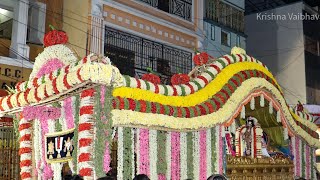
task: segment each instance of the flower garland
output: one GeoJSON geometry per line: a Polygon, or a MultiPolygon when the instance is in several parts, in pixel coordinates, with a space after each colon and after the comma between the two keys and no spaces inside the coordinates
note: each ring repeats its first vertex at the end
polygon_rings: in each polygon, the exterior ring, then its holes
{"type": "Polygon", "coordinates": [[[180,178],[180,136],[179,132],[171,132],[171,179],[174,180],[179,180],[180,178]]]}
{"type": "Polygon", "coordinates": [[[78,61],[78,57],[76,56],[74,52],[71,51],[67,46],[60,44],[59,45],[49,46],[51,47],[46,47],[43,52],[38,55],[35,59],[35,63],[33,66],[33,70],[30,75],[30,79],[33,79],[39,71],[48,61],[48,60],[56,58],[62,61],[62,63],[67,64],[69,64],[74,63],[78,61]]]}
{"type": "Polygon", "coordinates": [[[139,173],[141,174],[145,174],[149,176],[150,176],[150,169],[149,144],[149,130],[147,129],[140,129],[139,134],[139,141],[140,149],[139,154],[140,152],[139,158],[140,156],[139,163],[140,163],[139,168],[140,168],[139,173]]]}
{"type": "Polygon", "coordinates": [[[188,160],[187,153],[187,133],[181,132],[180,135],[180,179],[186,179],[188,178],[187,174],[188,170],[187,165],[187,158],[188,160]]]}
{"type": "Polygon", "coordinates": [[[207,178],[207,155],[206,157],[207,153],[206,144],[210,142],[205,141],[207,140],[206,134],[206,130],[201,130],[200,133],[200,143],[199,141],[200,145],[200,180],[206,180],[207,178]]]}
{"type": "Polygon", "coordinates": [[[167,132],[166,135],[166,161],[167,165],[166,174],[166,178],[167,180],[171,179],[171,157],[172,159],[171,154],[171,132],[167,132]]]}
{"type": "MultiPolygon", "coordinates": [[[[72,160],[73,164],[78,164],[78,160],[77,160],[79,152],[78,143],[78,131],[79,125],[78,127],[80,116],[80,95],[77,95],[74,97],[75,99],[72,106],[76,109],[74,110],[75,114],[74,121],[74,126],[75,130],[74,131],[74,135],[73,140],[74,138],[73,144],[74,142],[74,147],[78,147],[73,151],[72,160]]],[[[76,172],[78,175],[79,171],[78,166],[74,166],[74,168],[73,172],[76,172]]]]}
{"type": "Polygon", "coordinates": [[[194,175],[193,170],[194,166],[193,162],[194,160],[193,151],[194,147],[193,142],[193,132],[188,132],[187,135],[187,155],[188,159],[187,164],[187,174],[188,178],[193,179],[194,179],[194,175]]]}
{"type": "Polygon", "coordinates": [[[212,166],[212,138],[213,138],[211,132],[211,128],[208,128],[206,131],[206,159],[207,163],[206,172],[207,172],[206,177],[210,177],[212,174],[213,173],[212,170],[211,166],[212,166]]]}
{"type": "Polygon", "coordinates": [[[40,123],[39,120],[34,120],[33,134],[34,134],[33,140],[34,150],[35,166],[34,173],[38,178],[39,180],[41,177],[41,169],[42,171],[41,164],[41,158],[43,154],[40,147],[41,147],[40,144],[42,144],[41,129],[40,123]]]}
{"type": "Polygon", "coordinates": [[[163,104],[168,104],[178,106],[183,106],[181,105],[190,106],[195,105],[207,100],[207,98],[212,96],[222,89],[224,85],[231,81],[232,84],[241,84],[241,82],[247,80],[248,77],[262,77],[275,83],[275,88],[280,89],[272,75],[268,70],[262,66],[258,64],[249,62],[244,62],[242,63],[229,65],[218,75],[211,81],[207,80],[206,83],[202,80],[198,82],[195,79],[193,89],[194,93],[187,95],[186,93],[183,97],[180,92],[173,96],[174,91],[174,87],[178,92],[178,88],[182,93],[181,88],[188,85],[174,86],[170,86],[166,87],[167,93],[162,95],[162,93],[158,94],[147,90],[136,88],[121,87],[114,90],[113,95],[115,97],[125,97],[135,99],[139,99],[147,101],[152,101],[157,102],[163,104]],[[200,91],[196,91],[201,89],[201,82],[206,85],[205,88],[200,91]],[[247,73],[241,73],[245,71],[247,73]],[[239,73],[239,75],[235,75],[239,73]]]}
{"type": "Polygon", "coordinates": [[[134,175],[133,173],[132,175],[132,156],[134,155],[134,151],[132,148],[132,144],[134,143],[132,140],[132,136],[133,138],[134,134],[132,134],[132,130],[133,129],[125,127],[127,128],[123,128],[123,161],[121,162],[118,161],[118,163],[122,163],[125,168],[125,169],[123,172],[123,179],[133,179],[134,175]]]}
{"type": "Polygon", "coordinates": [[[79,173],[81,176],[91,178],[89,177],[94,177],[95,172],[94,171],[94,166],[92,162],[94,155],[89,152],[93,152],[93,148],[92,150],[93,145],[94,133],[93,135],[94,120],[93,115],[94,111],[94,98],[93,98],[95,90],[93,89],[89,89],[81,92],[80,107],[80,115],[78,129],[78,136],[79,140],[78,149],[79,149],[78,160],[79,173]]]}
{"type": "Polygon", "coordinates": [[[104,158],[100,158],[104,156],[105,147],[104,146],[106,143],[104,138],[105,134],[105,125],[102,118],[101,119],[102,114],[101,101],[100,102],[101,96],[101,86],[97,86],[94,90],[95,94],[94,95],[94,107],[93,112],[94,110],[95,124],[95,128],[94,149],[94,158],[93,156],[94,161],[94,165],[96,176],[97,178],[104,177],[105,175],[103,168],[104,163],[103,162],[104,158]]]}
{"type": "Polygon", "coordinates": [[[166,169],[167,170],[166,152],[166,146],[163,146],[167,144],[166,133],[167,132],[161,131],[157,131],[157,151],[157,166],[156,164],[158,176],[160,176],[160,178],[159,179],[164,177],[165,180],[166,169]],[[159,143],[160,142],[162,143],[159,143]]]}
{"type": "MultiPolygon", "coordinates": [[[[221,123],[227,121],[231,117],[235,115],[230,109],[237,109],[242,100],[246,98],[251,99],[250,95],[251,96],[260,96],[260,94],[254,95],[251,90],[257,88],[261,88],[265,89],[273,94],[279,102],[278,109],[283,110],[284,116],[288,121],[290,125],[299,135],[303,137],[312,145],[320,145],[317,139],[312,138],[303,130],[297,125],[295,120],[293,119],[289,110],[286,105],[285,101],[282,96],[278,90],[274,89],[274,86],[265,80],[258,78],[252,78],[243,82],[242,84],[229,99],[224,105],[224,106],[214,113],[204,116],[199,117],[195,120],[192,118],[177,118],[169,117],[157,114],[135,113],[137,112],[122,110],[112,110],[113,115],[114,125],[135,124],[135,122],[139,122],[139,125],[143,124],[148,126],[153,125],[158,125],[176,129],[183,129],[192,127],[196,129],[203,127],[207,127],[211,126],[216,123],[221,123]],[[179,123],[180,119],[183,123],[179,123]]],[[[277,105],[277,102],[272,98],[268,98],[269,101],[274,101],[277,105]]],[[[265,92],[264,95],[268,96],[265,92]]]]}
{"type": "MultiPolygon", "coordinates": [[[[158,155],[157,148],[157,141],[159,144],[159,141],[157,139],[157,130],[149,130],[149,147],[150,165],[150,179],[158,179],[157,168],[158,155]]],[[[162,141],[161,144],[163,143],[162,141]]]]}
{"type": "Polygon", "coordinates": [[[124,143],[123,134],[123,127],[118,127],[118,141],[117,158],[117,162],[120,162],[117,165],[117,179],[123,179],[123,177],[124,167],[122,162],[123,162],[124,149],[123,147],[124,143]]]}
{"type": "Polygon", "coordinates": [[[194,146],[193,151],[193,171],[194,179],[200,179],[200,166],[199,168],[200,162],[200,156],[199,152],[200,150],[199,131],[195,131],[197,132],[193,132],[193,142],[194,146]]]}
{"type": "MultiPolygon", "coordinates": [[[[203,88],[208,83],[211,83],[212,78],[213,79],[226,67],[237,62],[252,62],[252,63],[257,65],[258,66],[263,66],[266,71],[268,71],[267,67],[252,57],[242,54],[238,54],[236,55],[231,55],[233,56],[227,55],[222,57],[213,62],[212,64],[207,67],[207,71],[203,72],[203,73],[188,84],[186,85],[182,85],[186,90],[186,95],[192,94],[197,91],[203,88]],[[207,83],[204,83],[204,81],[207,82],[207,83]]],[[[151,87],[145,84],[148,83],[138,79],[132,78],[128,76],[124,76],[124,80],[125,84],[126,87],[139,88],[147,90],[149,90],[146,88],[151,87]]],[[[156,85],[156,87],[153,92],[165,95],[171,95],[173,94],[168,94],[168,89],[173,89],[173,86],[163,85],[156,85]]],[[[245,67],[242,63],[238,63],[238,65],[245,67]]],[[[185,95],[177,93],[180,97],[185,95]]],[[[252,69],[256,69],[254,68],[249,68],[252,69]]],[[[269,72],[268,77],[270,74],[269,72]]],[[[177,87],[179,86],[174,86],[177,87]]]]}
{"type": "Polygon", "coordinates": [[[31,133],[31,123],[24,118],[22,117],[20,120],[19,124],[20,144],[19,150],[20,160],[20,166],[21,172],[20,170],[21,179],[24,180],[31,180],[32,178],[31,171],[32,173],[32,160],[31,133]]]}
{"type": "Polygon", "coordinates": [[[112,87],[108,87],[102,86],[101,98],[101,102],[103,102],[103,104],[101,105],[103,109],[103,117],[106,119],[102,121],[105,123],[106,134],[105,141],[106,143],[104,155],[104,170],[106,173],[110,171],[111,170],[110,166],[111,162],[111,155],[110,157],[112,142],[112,120],[111,111],[112,105],[111,107],[112,102],[111,98],[112,96],[112,92],[113,88],[112,87]]]}

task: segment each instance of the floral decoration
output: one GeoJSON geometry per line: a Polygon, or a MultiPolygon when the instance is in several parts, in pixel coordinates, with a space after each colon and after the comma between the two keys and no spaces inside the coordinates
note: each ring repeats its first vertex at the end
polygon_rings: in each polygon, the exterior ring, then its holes
{"type": "Polygon", "coordinates": [[[202,53],[198,53],[193,57],[193,61],[196,66],[200,66],[206,64],[208,62],[209,58],[209,57],[208,53],[204,52],[200,52],[202,53]]]}
{"type": "Polygon", "coordinates": [[[143,80],[148,81],[155,84],[160,84],[161,82],[161,80],[159,76],[155,74],[149,73],[147,74],[142,74],[144,75],[140,78],[143,80]]]}
{"type": "Polygon", "coordinates": [[[171,84],[173,85],[186,84],[190,81],[190,77],[186,74],[182,74],[181,73],[177,74],[174,74],[171,78],[171,84]]]}
{"type": "Polygon", "coordinates": [[[46,47],[58,44],[66,44],[68,42],[68,38],[67,34],[63,31],[57,30],[52,26],[50,26],[51,30],[50,32],[49,30],[49,32],[45,34],[44,39],[44,46],[46,47]]]}

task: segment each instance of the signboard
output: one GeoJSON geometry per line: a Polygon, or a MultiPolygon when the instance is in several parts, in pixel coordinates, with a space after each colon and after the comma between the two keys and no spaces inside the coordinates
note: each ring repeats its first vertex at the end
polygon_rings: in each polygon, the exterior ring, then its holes
{"type": "Polygon", "coordinates": [[[74,150],[73,140],[74,134],[74,128],[72,129],[60,132],[50,133],[46,134],[46,159],[48,163],[59,163],[68,161],[72,159],[72,155],[74,150]]]}
{"type": "Polygon", "coordinates": [[[25,68],[14,66],[4,64],[0,64],[0,89],[6,89],[6,85],[12,87],[14,87],[16,83],[20,81],[24,81],[28,80],[30,74],[32,70],[32,69],[25,68]]]}

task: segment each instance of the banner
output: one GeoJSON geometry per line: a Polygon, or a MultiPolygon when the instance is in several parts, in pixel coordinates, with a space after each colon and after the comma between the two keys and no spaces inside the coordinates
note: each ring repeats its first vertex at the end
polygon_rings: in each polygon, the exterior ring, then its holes
{"type": "Polygon", "coordinates": [[[65,162],[71,160],[72,160],[72,156],[74,149],[73,141],[74,133],[74,128],[68,130],[59,132],[51,133],[46,134],[46,159],[48,163],[58,163],[65,162]]]}

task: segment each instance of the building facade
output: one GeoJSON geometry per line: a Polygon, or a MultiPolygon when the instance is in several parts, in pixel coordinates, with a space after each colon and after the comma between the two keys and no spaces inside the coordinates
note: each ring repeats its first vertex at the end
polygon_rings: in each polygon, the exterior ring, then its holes
{"type": "Polygon", "coordinates": [[[191,0],[135,0],[131,1],[123,0],[98,0],[86,1],[75,5],[73,1],[67,0],[63,4],[64,10],[64,15],[74,18],[63,17],[63,28],[69,35],[71,44],[77,44],[74,48],[82,56],[92,52],[105,54],[119,68],[121,72],[133,76],[140,77],[150,69],[160,74],[162,83],[169,84],[171,76],[176,73],[187,73],[191,71],[193,65],[192,60],[195,49],[207,52],[215,58],[230,52],[232,46],[238,45],[245,48],[245,37],[243,29],[243,23],[244,1],[191,0]],[[223,19],[227,11],[234,12],[225,23],[223,19]],[[223,13],[219,11],[220,7],[225,7],[223,13]],[[215,19],[210,19],[213,14],[215,19]]]}
{"type": "Polygon", "coordinates": [[[54,26],[58,29],[62,29],[62,10],[63,0],[53,0],[49,2],[45,0],[21,0],[17,1],[7,0],[2,0],[0,3],[0,89],[6,89],[6,86],[12,87],[18,82],[27,80],[32,69],[35,58],[43,49],[43,40],[44,34],[50,30],[49,25],[50,24],[54,26]]]}
{"type": "Polygon", "coordinates": [[[244,18],[245,4],[244,0],[205,0],[204,3],[204,22],[203,22],[205,34],[204,40],[203,49],[213,56],[215,57],[219,57],[225,54],[229,53],[232,47],[237,46],[246,49],[246,36],[244,32],[244,18]]]}
{"type": "MultiPolygon", "coordinates": [[[[252,14],[246,15],[245,19],[246,33],[248,35],[247,42],[247,52],[258,58],[269,67],[278,80],[284,92],[286,98],[290,104],[297,104],[298,100],[305,104],[320,104],[320,80],[318,74],[320,68],[319,63],[319,33],[316,33],[320,26],[320,21],[310,17],[319,17],[318,4],[307,1],[300,1],[294,3],[286,4],[263,11],[252,11],[252,14]]],[[[258,9],[263,6],[257,6],[258,9]]],[[[265,7],[271,7],[267,5],[265,7]]]]}

